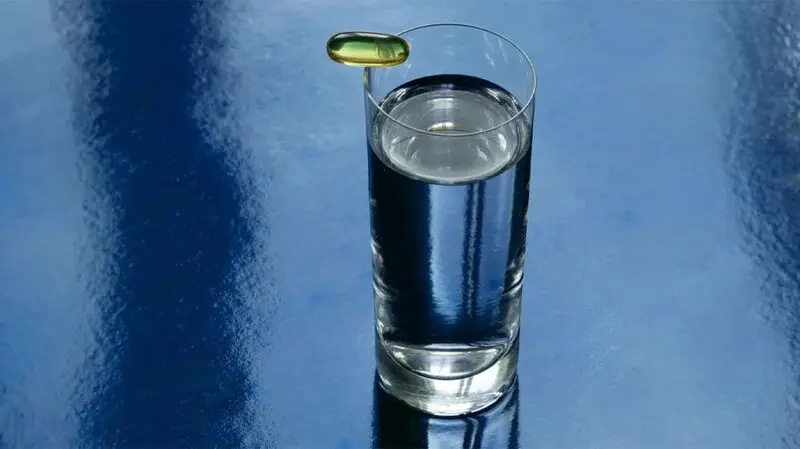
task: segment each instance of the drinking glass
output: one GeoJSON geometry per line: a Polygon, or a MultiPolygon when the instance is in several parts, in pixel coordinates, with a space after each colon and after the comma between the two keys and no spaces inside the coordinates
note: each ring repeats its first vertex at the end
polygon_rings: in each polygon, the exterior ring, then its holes
{"type": "Polygon", "coordinates": [[[444,23],[419,26],[399,33],[412,48],[405,64],[387,68],[367,68],[364,73],[367,137],[369,152],[369,181],[377,368],[381,386],[388,393],[415,408],[434,415],[450,416],[476,412],[499,400],[515,381],[519,349],[520,305],[523,280],[536,77],[531,60],[515,43],[495,32],[467,24],[444,23]]]}

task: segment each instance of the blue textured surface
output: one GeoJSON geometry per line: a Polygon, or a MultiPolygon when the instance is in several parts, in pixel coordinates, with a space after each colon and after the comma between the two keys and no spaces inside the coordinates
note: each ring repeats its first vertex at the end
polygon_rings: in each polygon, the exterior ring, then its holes
{"type": "Polygon", "coordinates": [[[329,2],[300,0],[46,2],[10,0],[0,6],[0,448],[169,448],[188,447],[349,448],[404,446],[537,448],[772,448],[800,446],[800,257],[800,33],[799,2],[504,2],[497,8],[484,1],[329,2]],[[472,22],[507,34],[531,54],[539,74],[519,390],[510,409],[464,421],[428,421],[374,393],[374,374],[363,109],[359,71],[330,63],[322,49],[328,35],[350,29],[393,31],[436,20],[472,22]]]}

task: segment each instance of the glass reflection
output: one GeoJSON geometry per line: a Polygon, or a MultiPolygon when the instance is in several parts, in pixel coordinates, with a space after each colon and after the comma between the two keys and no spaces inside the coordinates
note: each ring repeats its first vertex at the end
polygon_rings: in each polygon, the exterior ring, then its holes
{"type": "Polygon", "coordinates": [[[422,413],[404,404],[383,391],[376,375],[373,387],[374,400],[373,407],[373,449],[444,449],[448,448],[469,449],[518,449],[519,388],[517,380],[509,392],[497,404],[486,410],[478,413],[456,418],[440,418],[422,413]]]}

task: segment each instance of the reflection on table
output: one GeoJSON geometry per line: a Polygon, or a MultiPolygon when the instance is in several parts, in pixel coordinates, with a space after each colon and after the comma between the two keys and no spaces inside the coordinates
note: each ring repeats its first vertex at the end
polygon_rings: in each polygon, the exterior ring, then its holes
{"type": "Polygon", "coordinates": [[[518,449],[519,387],[516,381],[508,393],[496,404],[485,411],[456,418],[439,418],[419,412],[384,392],[380,386],[376,375],[373,390],[373,434],[372,445],[373,449],[443,448],[474,449],[481,448],[504,449],[518,449]]]}

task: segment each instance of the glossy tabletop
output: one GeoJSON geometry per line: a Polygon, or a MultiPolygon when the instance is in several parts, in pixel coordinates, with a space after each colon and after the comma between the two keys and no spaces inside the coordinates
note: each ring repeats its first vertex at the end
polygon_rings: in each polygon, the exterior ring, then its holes
{"type": "Polygon", "coordinates": [[[800,50],[800,2],[791,1],[547,2],[317,0],[145,1],[0,1],[0,448],[525,448],[775,448],[800,446],[800,50]],[[481,415],[455,420],[430,419],[409,410],[375,390],[367,183],[361,72],[328,61],[323,46],[329,35],[346,30],[398,31],[418,24],[442,21],[470,22],[508,35],[531,55],[539,75],[518,389],[497,407],[481,415]]]}

